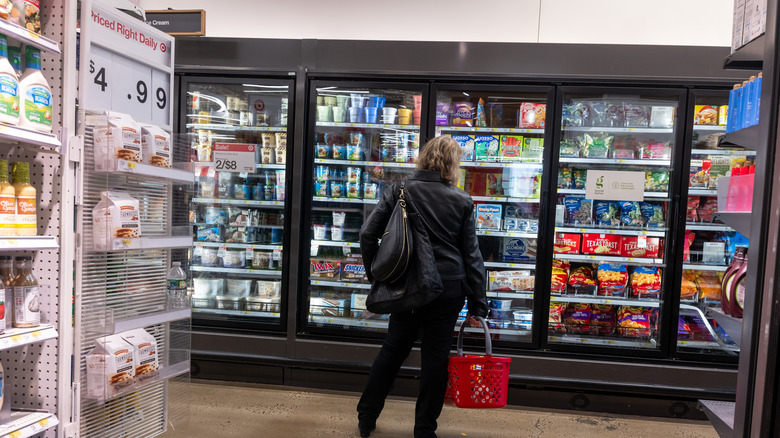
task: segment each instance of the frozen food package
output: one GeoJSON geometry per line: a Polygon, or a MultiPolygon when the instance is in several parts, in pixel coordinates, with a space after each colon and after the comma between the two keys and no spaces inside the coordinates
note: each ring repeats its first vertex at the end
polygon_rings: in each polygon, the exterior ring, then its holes
{"type": "Polygon", "coordinates": [[[437,103],[436,110],[436,114],[435,123],[437,126],[444,125],[448,125],[449,123],[450,103],[437,103]]]}
{"type": "Polygon", "coordinates": [[[686,219],[687,222],[697,222],[699,218],[698,213],[698,208],[700,200],[700,197],[696,196],[692,196],[694,197],[689,197],[687,202],[686,219]]]}
{"type": "Polygon", "coordinates": [[[499,154],[501,161],[513,161],[520,160],[522,156],[523,142],[523,137],[515,135],[502,135],[500,138],[500,149],[499,154]]]}
{"type": "Polygon", "coordinates": [[[689,187],[699,188],[700,187],[708,187],[710,178],[710,173],[711,161],[708,159],[692,159],[690,162],[690,170],[689,187]]]}
{"type": "Polygon", "coordinates": [[[572,168],[572,188],[580,190],[585,189],[587,174],[587,170],[578,168],[572,168]]]}
{"type": "Polygon", "coordinates": [[[503,239],[502,250],[501,254],[502,258],[505,262],[518,262],[520,263],[535,262],[537,253],[537,239],[531,238],[518,238],[508,237],[503,239]]]}
{"type": "Polygon", "coordinates": [[[310,262],[310,277],[314,278],[339,280],[341,272],[342,260],[338,259],[312,259],[310,262]]]}
{"type": "Polygon", "coordinates": [[[341,299],[317,297],[310,297],[310,314],[315,315],[319,315],[335,317],[344,317],[347,313],[347,299],[341,299]]]}
{"type": "Polygon", "coordinates": [[[474,126],[475,108],[473,104],[469,102],[453,102],[452,126],[474,126]]]}
{"type": "Polygon", "coordinates": [[[489,126],[497,128],[504,126],[503,119],[503,104],[497,103],[488,103],[489,120],[490,122],[489,126]]]}
{"type": "Polygon", "coordinates": [[[609,255],[619,256],[621,253],[620,249],[621,237],[622,236],[610,234],[584,233],[582,235],[582,254],[609,255]]]}
{"type": "Polygon", "coordinates": [[[555,238],[553,252],[561,254],[580,254],[581,235],[576,233],[556,233],[555,238]]]}
{"type": "Polygon", "coordinates": [[[457,134],[453,134],[452,137],[461,147],[463,151],[461,158],[461,161],[472,161],[476,158],[474,157],[475,149],[475,137],[472,135],[457,134]]]}
{"type": "Polygon", "coordinates": [[[591,334],[598,335],[610,335],[614,333],[616,324],[616,317],[615,306],[600,304],[592,304],[591,307],[592,312],[590,324],[591,326],[591,334]]]}
{"type": "Polygon", "coordinates": [[[543,154],[544,148],[543,138],[524,137],[523,142],[522,158],[525,161],[541,162],[543,158],[543,154]]]}
{"type": "Polygon", "coordinates": [[[611,152],[613,146],[614,136],[604,133],[595,133],[592,135],[587,133],[577,138],[582,152],[582,156],[588,158],[608,158],[611,152]]]}
{"type": "Polygon", "coordinates": [[[502,205],[498,204],[478,204],[476,207],[476,212],[477,216],[476,225],[476,229],[488,229],[497,230],[501,229],[502,205]]]}
{"type": "Polygon", "coordinates": [[[686,230],[685,234],[683,250],[684,257],[683,260],[684,262],[690,260],[690,247],[694,240],[696,235],[692,231],[686,230]]]}
{"type": "Polygon", "coordinates": [[[354,283],[369,283],[368,279],[366,275],[366,269],[363,262],[362,255],[358,254],[349,254],[344,260],[341,267],[341,276],[340,280],[342,281],[354,283]]]}
{"type": "Polygon", "coordinates": [[[172,168],[172,146],[170,134],[156,125],[145,125],[141,125],[143,155],[143,162],[160,167],[172,168]]]}
{"type": "MultiPolygon", "coordinates": [[[[683,273],[680,290],[680,298],[683,300],[692,300],[696,298],[698,292],[698,288],[696,282],[696,278],[697,276],[695,271],[685,270],[683,273]]],[[[720,289],[718,286],[718,297],[719,299],[720,289]]]]}
{"type": "Polygon", "coordinates": [[[654,203],[642,202],[640,205],[641,212],[645,225],[649,228],[656,228],[665,226],[664,208],[663,205],[654,203]]]}
{"type": "Polygon", "coordinates": [[[717,197],[704,197],[704,203],[700,203],[697,209],[697,214],[700,221],[707,222],[712,222],[716,213],[718,212],[717,197]]]}
{"type": "Polygon", "coordinates": [[[594,206],[597,226],[618,226],[621,224],[620,217],[620,203],[613,201],[595,201],[594,206]]]}
{"type": "Polygon", "coordinates": [[[626,122],[626,127],[648,127],[649,123],[650,109],[647,105],[624,103],[624,106],[626,122]]]}
{"type": "Polygon", "coordinates": [[[141,125],[134,121],[130,115],[111,111],[106,111],[107,124],[103,126],[97,126],[93,131],[94,141],[95,168],[99,171],[117,171],[117,159],[136,162],[141,162],[143,158],[142,138],[142,130],[141,125]]]}
{"type": "Polygon", "coordinates": [[[631,286],[634,298],[642,299],[656,299],[660,297],[661,285],[661,270],[657,267],[640,266],[633,269],[631,276],[631,286]]]}
{"type": "Polygon", "coordinates": [[[651,310],[643,307],[639,307],[621,306],[618,312],[617,321],[619,335],[627,337],[649,337],[651,334],[651,310]]]}
{"type": "Polygon", "coordinates": [[[669,186],[669,180],[670,178],[669,171],[665,170],[658,170],[654,171],[646,171],[645,189],[646,191],[655,192],[668,192],[669,186]]]}
{"type": "Polygon", "coordinates": [[[568,197],[563,199],[567,214],[567,223],[578,225],[588,225],[592,224],[592,205],[593,201],[591,200],[575,197],[568,197]]]}
{"type": "Polygon", "coordinates": [[[493,291],[524,291],[533,290],[534,286],[534,277],[526,270],[522,270],[520,271],[488,271],[488,290],[493,291]]]}
{"type": "Polygon", "coordinates": [[[156,339],[150,334],[142,328],[140,328],[120,333],[121,337],[129,344],[133,347],[133,351],[135,368],[135,378],[137,382],[142,382],[158,375],[159,373],[159,364],[156,339]]]}
{"type": "Polygon", "coordinates": [[[564,294],[567,288],[568,274],[563,270],[553,268],[551,276],[551,293],[564,294]]]}
{"type": "Polygon", "coordinates": [[[701,299],[706,299],[720,301],[721,299],[721,282],[723,273],[715,271],[701,271],[695,280],[698,288],[701,294],[701,299]]]}
{"type": "Polygon", "coordinates": [[[717,125],[719,116],[718,110],[718,106],[706,105],[695,105],[694,110],[694,125],[717,125]]]}
{"type": "Polygon", "coordinates": [[[475,123],[475,126],[480,127],[486,127],[485,103],[483,99],[480,98],[477,105],[477,111],[475,123]]]}
{"type": "Polygon", "coordinates": [[[642,227],[645,223],[641,211],[641,207],[639,202],[631,201],[620,201],[621,215],[621,222],[623,226],[636,227],[642,227]]]}
{"type": "Polygon", "coordinates": [[[92,213],[93,221],[93,248],[97,251],[108,251],[114,249],[115,239],[123,239],[141,237],[140,208],[139,201],[131,196],[127,192],[115,191],[101,191],[101,199],[94,208],[92,213]]]}
{"type": "Polygon", "coordinates": [[[590,305],[586,303],[569,303],[564,311],[563,320],[564,326],[566,331],[572,333],[590,333],[590,322],[592,311],[590,305]]]}
{"type": "Polygon", "coordinates": [[[580,148],[579,143],[575,141],[570,139],[562,139],[560,143],[560,157],[580,157],[580,148]]]}
{"type": "Polygon", "coordinates": [[[727,155],[722,156],[713,156],[710,158],[709,185],[710,188],[717,188],[718,184],[718,178],[728,176],[730,175],[731,165],[731,158],[727,155]]]}
{"type": "Polygon", "coordinates": [[[647,142],[641,144],[641,159],[670,159],[672,150],[668,142],[647,142]]]}
{"type": "Polygon", "coordinates": [[[572,172],[570,168],[563,168],[559,168],[558,173],[558,183],[557,185],[558,189],[572,189],[572,172]]]}
{"type": "Polygon", "coordinates": [[[520,107],[519,112],[519,119],[518,128],[531,129],[542,129],[545,127],[546,109],[546,104],[542,104],[523,102],[520,107]]]}
{"type": "Polygon", "coordinates": [[[563,320],[563,315],[565,308],[564,304],[560,303],[550,303],[549,310],[548,329],[556,331],[564,331],[563,320]]]}
{"type": "Polygon", "coordinates": [[[569,277],[568,284],[575,294],[580,295],[595,295],[597,285],[592,268],[585,266],[579,266],[571,270],[569,277]]]}
{"type": "Polygon", "coordinates": [[[657,106],[655,105],[651,107],[650,122],[650,128],[672,128],[674,124],[674,117],[676,108],[672,106],[657,106]]]}
{"type": "Polygon", "coordinates": [[[497,136],[489,135],[477,135],[474,137],[475,157],[476,160],[486,160],[495,159],[499,154],[499,139],[497,136]]]}

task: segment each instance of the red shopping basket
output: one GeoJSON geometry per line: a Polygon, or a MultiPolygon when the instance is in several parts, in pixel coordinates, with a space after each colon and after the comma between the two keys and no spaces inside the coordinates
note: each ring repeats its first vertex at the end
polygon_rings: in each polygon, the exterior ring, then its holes
{"type": "Polygon", "coordinates": [[[453,401],[458,408],[501,408],[506,406],[507,400],[509,369],[511,358],[492,357],[492,345],[487,323],[482,317],[476,317],[482,324],[485,334],[486,356],[463,355],[462,344],[465,325],[465,320],[461,325],[457,341],[457,350],[458,356],[449,358],[448,371],[449,377],[446,398],[453,401]]]}

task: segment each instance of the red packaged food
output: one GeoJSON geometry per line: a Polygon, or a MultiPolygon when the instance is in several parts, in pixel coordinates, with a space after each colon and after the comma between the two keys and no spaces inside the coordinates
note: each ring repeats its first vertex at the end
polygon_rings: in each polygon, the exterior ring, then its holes
{"type": "Polygon", "coordinates": [[[618,312],[617,319],[618,333],[623,336],[630,337],[649,337],[651,333],[651,310],[647,308],[638,307],[622,306],[618,312]]]}
{"type": "Polygon", "coordinates": [[[686,217],[686,221],[690,222],[694,222],[698,221],[698,213],[697,209],[699,205],[700,201],[700,197],[689,197],[687,203],[686,217]]]}
{"type": "Polygon", "coordinates": [[[590,323],[592,311],[590,305],[586,303],[569,303],[564,313],[563,320],[566,331],[572,333],[590,333],[590,323]]]}
{"type": "Polygon", "coordinates": [[[695,238],[695,233],[691,232],[693,231],[686,230],[685,235],[685,239],[683,248],[684,254],[684,260],[682,261],[689,261],[690,259],[690,247],[693,242],[695,238]]]}
{"type": "Polygon", "coordinates": [[[569,254],[579,254],[580,250],[581,238],[580,234],[555,233],[554,253],[569,254]]]}
{"type": "Polygon", "coordinates": [[[569,263],[563,260],[553,259],[553,263],[551,287],[551,292],[561,294],[565,293],[568,279],[568,275],[570,267],[569,263]]]}
{"type": "Polygon", "coordinates": [[[661,270],[657,267],[647,267],[641,266],[635,268],[631,275],[631,285],[634,297],[642,299],[645,298],[656,299],[660,297],[661,281],[661,270]]]}
{"type": "Polygon", "coordinates": [[[591,268],[584,266],[579,266],[581,267],[574,268],[570,274],[568,283],[572,288],[576,294],[594,295],[596,290],[596,281],[594,278],[594,273],[591,268]]]}
{"type": "Polygon", "coordinates": [[[582,253],[585,254],[608,255],[621,255],[621,236],[608,234],[604,234],[584,233],[582,236],[582,253]]]}
{"type": "Polygon", "coordinates": [[[641,236],[622,236],[621,243],[621,255],[625,257],[632,257],[655,258],[659,257],[661,246],[661,238],[641,236]]]}
{"type": "Polygon", "coordinates": [[[541,129],[545,127],[546,108],[546,104],[538,104],[526,102],[521,104],[519,112],[519,123],[517,127],[527,129],[541,129]]]}
{"type": "Polygon", "coordinates": [[[590,324],[591,334],[600,335],[611,335],[615,332],[616,318],[615,306],[599,304],[595,304],[591,305],[591,311],[592,311],[590,324]]]}
{"type": "Polygon", "coordinates": [[[718,212],[717,199],[716,197],[706,197],[704,203],[699,206],[697,210],[697,214],[701,221],[708,222],[712,222],[715,214],[718,212]]]}
{"type": "Polygon", "coordinates": [[[549,329],[559,331],[564,331],[563,323],[563,319],[564,305],[560,303],[550,303],[549,314],[549,319],[548,323],[549,329]]]}

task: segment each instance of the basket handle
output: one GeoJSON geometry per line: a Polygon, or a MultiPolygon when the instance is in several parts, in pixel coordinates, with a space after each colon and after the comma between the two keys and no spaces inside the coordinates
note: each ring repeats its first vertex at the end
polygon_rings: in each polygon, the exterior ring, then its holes
{"type": "MultiPolygon", "coordinates": [[[[485,333],[486,356],[492,356],[492,343],[491,339],[488,325],[486,320],[479,316],[474,317],[481,323],[485,333]]],[[[464,330],[466,326],[466,319],[464,319],[460,326],[459,332],[457,340],[457,350],[458,356],[464,356],[463,350],[462,348],[463,344],[463,340],[464,330]]]]}

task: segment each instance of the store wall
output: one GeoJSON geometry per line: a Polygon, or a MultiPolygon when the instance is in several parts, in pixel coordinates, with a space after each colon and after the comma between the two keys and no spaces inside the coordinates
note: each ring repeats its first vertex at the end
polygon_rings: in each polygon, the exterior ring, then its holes
{"type": "Polygon", "coordinates": [[[651,1],[619,0],[492,0],[482,2],[471,0],[386,0],[378,1],[332,0],[328,2],[309,0],[266,1],[248,0],[231,0],[220,2],[201,0],[135,0],[143,9],[206,9],[206,36],[298,39],[302,38],[327,39],[514,42],[730,46],[733,0],[655,0],[651,1]]]}

